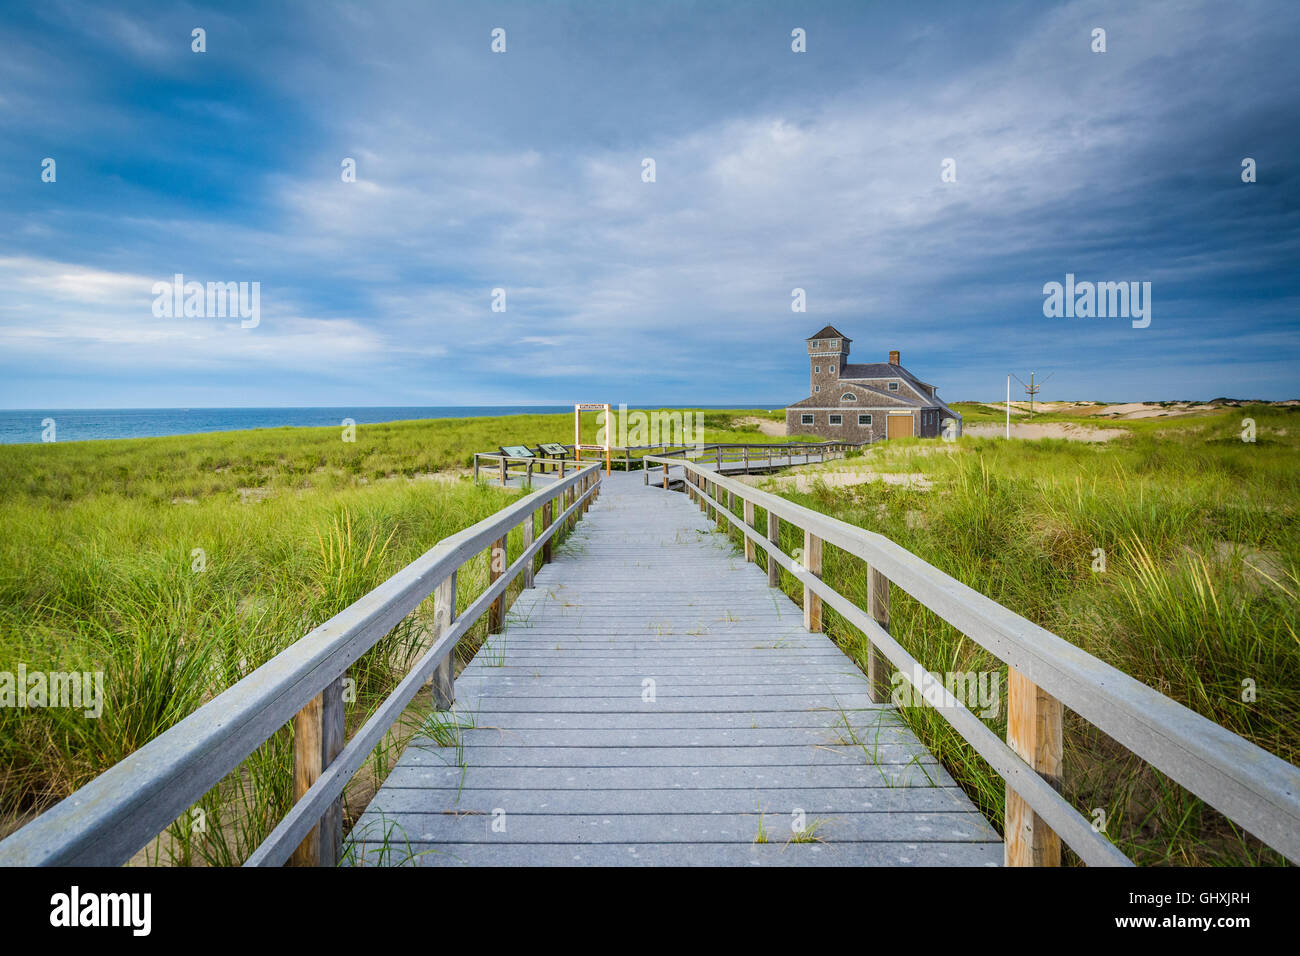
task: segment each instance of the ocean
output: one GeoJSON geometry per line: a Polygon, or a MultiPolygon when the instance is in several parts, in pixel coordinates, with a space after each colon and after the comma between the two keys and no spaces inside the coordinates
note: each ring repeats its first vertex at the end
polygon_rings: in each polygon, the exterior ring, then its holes
{"type": "MultiPolygon", "coordinates": [[[[520,414],[543,414],[572,413],[573,405],[541,405],[527,406],[334,407],[276,408],[70,409],[26,410],[0,410],[0,444],[40,443],[53,427],[52,438],[59,442],[149,437],[259,428],[339,426],[348,417],[360,425],[404,420],[496,416],[520,414]]],[[[779,406],[733,404],[708,406],[641,406],[742,409],[774,408],[779,406]]]]}

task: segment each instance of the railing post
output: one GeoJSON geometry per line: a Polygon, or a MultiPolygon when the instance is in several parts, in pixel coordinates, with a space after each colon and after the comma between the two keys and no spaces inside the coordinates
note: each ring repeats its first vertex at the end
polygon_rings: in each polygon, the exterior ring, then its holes
{"type": "Polygon", "coordinates": [[[669,467],[666,462],[663,466],[663,473],[662,484],[663,490],[667,490],[669,486],[669,467]]]}
{"type": "MultiPolygon", "coordinates": [[[[779,550],[780,518],[769,510],[767,516],[767,539],[779,550]]],[[[777,587],[779,583],[779,565],[770,553],[767,555],[768,587],[777,587]]]]}
{"type": "MultiPolygon", "coordinates": [[[[437,640],[450,628],[456,617],[456,586],[457,576],[455,570],[434,589],[434,614],[433,639],[437,640]]],[[[432,692],[435,709],[441,711],[451,710],[454,703],[454,649],[451,649],[435,669],[432,679],[432,692]]]]}
{"type": "Polygon", "coordinates": [[[531,487],[533,479],[533,474],[534,462],[530,460],[527,463],[526,481],[528,486],[531,487]]]}
{"type": "Polygon", "coordinates": [[[504,456],[500,460],[500,482],[502,487],[505,487],[507,483],[507,462],[504,456]]]}
{"type": "MultiPolygon", "coordinates": [[[[748,500],[743,500],[743,517],[745,525],[750,528],[754,528],[755,516],[755,507],[752,501],[748,500]]],[[[755,562],[755,543],[747,534],[744,539],[744,554],[746,562],[751,563],[755,562]]]]}
{"type": "MultiPolygon", "coordinates": [[[[542,530],[543,532],[551,526],[553,518],[553,499],[545,502],[542,508],[542,530]]],[[[553,559],[553,542],[554,538],[553,536],[546,539],[542,547],[542,558],[543,564],[550,563],[553,559]]]]}
{"type": "MultiPolygon", "coordinates": [[[[1013,750],[1056,789],[1061,789],[1063,742],[1063,707],[1060,701],[1048,694],[1015,669],[1008,667],[1008,709],[1007,742],[1013,750]]],[[[1059,866],[1061,859],[1061,840],[1008,784],[1006,791],[1004,839],[1005,853],[1004,861],[1007,866],[1059,866]]]]}
{"type": "MultiPolygon", "coordinates": [[[[341,675],[294,716],[293,771],[293,794],[295,803],[301,799],[343,748],[345,742],[343,688],[343,677],[341,675]]],[[[290,857],[290,864],[297,866],[337,866],[341,854],[342,840],[342,807],[340,798],[331,805],[290,857]]]]}
{"type": "MultiPolygon", "coordinates": [[[[492,544],[489,553],[489,585],[493,584],[503,576],[507,563],[507,540],[504,536],[492,544]]],[[[505,596],[504,592],[490,604],[488,618],[488,634],[499,634],[503,623],[505,602],[505,596]]]]}
{"type": "MultiPolygon", "coordinates": [[[[872,700],[877,703],[888,701],[891,695],[892,665],[874,644],[869,641],[867,668],[868,687],[872,700]]],[[[868,567],[868,613],[887,633],[890,627],[890,583],[887,577],[873,567],[868,567]]]]}
{"type": "MultiPolygon", "coordinates": [[[[344,677],[341,676],[322,692],[322,772],[330,766],[346,744],[344,688],[344,677]]],[[[339,865],[342,855],[343,825],[343,802],[341,794],[326,810],[321,819],[320,830],[321,866],[335,867],[339,865]]]]}
{"type": "MultiPolygon", "coordinates": [[[[323,750],[322,697],[318,695],[295,715],[293,722],[294,731],[293,750],[293,795],[295,804],[321,774],[323,750]]],[[[294,852],[289,860],[292,866],[319,866],[321,854],[320,826],[316,825],[294,852]]]]}
{"type": "MultiPolygon", "coordinates": [[[[803,592],[803,612],[805,629],[810,632],[820,632],[822,628],[822,599],[805,584],[803,592]]],[[[821,577],[822,565],[822,540],[805,529],[804,536],[804,545],[803,564],[806,570],[817,577],[821,577]]]]}
{"type": "MultiPolygon", "coordinates": [[[[530,511],[522,523],[522,549],[526,552],[532,545],[534,541],[535,512],[530,511]]],[[[534,587],[535,556],[527,560],[522,572],[524,589],[530,589],[534,587]]]]}

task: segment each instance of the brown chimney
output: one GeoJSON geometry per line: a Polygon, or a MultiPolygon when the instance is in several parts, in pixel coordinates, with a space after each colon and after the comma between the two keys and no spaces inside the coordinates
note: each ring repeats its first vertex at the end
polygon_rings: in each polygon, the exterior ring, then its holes
{"type": "Polygon", "coordinates": [[[900,352],[896,350],[891,350],[889,353],[889,364],[898,366],[901,365],[901,359],[900,352]]]}

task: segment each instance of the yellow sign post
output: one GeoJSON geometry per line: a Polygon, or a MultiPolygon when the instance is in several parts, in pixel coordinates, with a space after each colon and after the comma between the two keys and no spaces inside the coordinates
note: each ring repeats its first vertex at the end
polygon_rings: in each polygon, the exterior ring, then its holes
{"type": "Polygon", "coordinates": [[[574,440],[575,460],[581,461],[581,450],[603,450],[605,454],[606,468],[606,474],[609,475],[611,470],[611,453],[610,436],[613,425],[611,413],[611,406],[607,403],[576,403],[574,407],[574,421],[575,435],[574,440]],[[604,444],[582,444],[580,427],[581,428],[580,418],[582,411],[603,411],[605,415],[604,427],[605,439],[604,444]]]}

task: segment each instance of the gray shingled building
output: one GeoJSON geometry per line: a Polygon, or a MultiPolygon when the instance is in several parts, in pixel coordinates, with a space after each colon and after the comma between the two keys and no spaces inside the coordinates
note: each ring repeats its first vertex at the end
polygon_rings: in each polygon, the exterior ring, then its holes
{"type": "Polygon", "coordinates": [[[960,435],[962,418],[937,396],[937,387],[921,381],[901,365],[900,352],[891,350],[888,363],[850,364],[848,360],[850,340],[830,325],[807,339],[810,368],[810,396],[786,409],[787,435],[806,434],[857,442],[899,437],[936,437],[942,434],[944,420],[954,419],[956,434],[960,435]]]}

